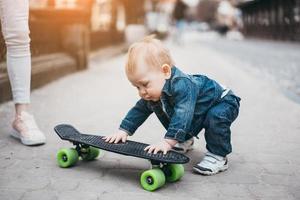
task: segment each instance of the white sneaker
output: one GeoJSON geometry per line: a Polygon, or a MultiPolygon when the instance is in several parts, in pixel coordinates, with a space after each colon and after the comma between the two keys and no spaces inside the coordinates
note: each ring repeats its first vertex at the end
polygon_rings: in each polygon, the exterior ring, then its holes
{"type": "Polygon", "coordinates": [[[11,133],[12,136],[16,138],[21,140],[21,142],[25,145],[35,145],[44,144],[46,140],[45,136],[44,135],[37,126],[33,116],[28,113],[23,111],[20,115],[16,117],[12,124],[13,130],[11,133]]]}
{"type": "Polygon", "coordinates": [[[193,169],[194,171],[203,175],[213,175],[226,170],[228,169],[228,161],[226,157],[219,156],[211,153],[209,152],[208,151],[202,161],[193,167],[193,169]]]}
{"type": "Polygon", "coordinates": [[[184,153],[188,152],[188,151],[193,149],[194,139],[195,138],[192,138],[186,141],[181,143],[177,143],[172,149],[173,150],[180,153],[184,153]]]}

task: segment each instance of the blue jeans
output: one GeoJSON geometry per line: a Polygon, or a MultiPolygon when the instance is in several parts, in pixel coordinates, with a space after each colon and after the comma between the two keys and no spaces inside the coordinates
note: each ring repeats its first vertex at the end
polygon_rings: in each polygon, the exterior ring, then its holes
{"type": "Polygon", "coordinates": [[[204,126],[205,132],[204,134],[206,142],[206,147],[208,151],[214,154],[225,157],[228,154],[232,152],[231,137],[231,132],[230,127],[232,123],[238,116],[240,103],[239,104],[240,98],[234,95],[230,91],[230,93],[221,99],[219,103],[214,106],[208,111],[205,119],[203,124],[204,126]]]}

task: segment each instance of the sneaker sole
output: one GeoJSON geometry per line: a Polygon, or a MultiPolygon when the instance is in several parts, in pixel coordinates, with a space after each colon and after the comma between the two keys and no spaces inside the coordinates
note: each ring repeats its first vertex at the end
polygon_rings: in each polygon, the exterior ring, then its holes
{"type": "Polygon", "coordinates": [[[22,144],[29,146],[32,146],[45,144],[45,140],[35,141],[27,141],[22,139],[17,131],[13,129],[14,130],[12,130],[10,135],[16,139],[20,140],[22,144]]]}
{"type": "Polygon", "coordinates": [[[193,167],[193,171],[202,175],[208,175],[206,176],[214,175],[218,173],[226,171],[228,169],[228,165],[225,166],[219,170],[215,172],[204,171],[199,169],[195,167],[193,167]]]}
{"type": "Polygon", "coordinates": [[[33,141],[35,142],[21,140],[22,144],[26,145],[27,146],[36,146],[45,144],[45,141],[33,141]]]}

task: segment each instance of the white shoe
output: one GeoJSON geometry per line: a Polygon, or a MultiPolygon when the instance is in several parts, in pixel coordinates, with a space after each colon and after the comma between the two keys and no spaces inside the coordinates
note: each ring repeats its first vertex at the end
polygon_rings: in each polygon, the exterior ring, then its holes
{"type": "Polygon", "coordinates": [[[36,145],[43,144],[47,141],[44,135],[37,126],[33,116],[28,113],[23,111],[20,115],[17,116],[12,125],[13,129],[11,133],[12,136],[16,138],[21,140],[21,142],[25,145],[36,145]]]}
{"type": "Polygon", "coordinates": [[[181,143],[177,143],[172,149],[173,150],[180,153],[184,153],[188,152],[188,151],[193,149],[194,139],[195,138],[192,138],[186,141],[181,143]]]}
{"type": "Polygon", "coordinates": [[[219,156],[211,153],[209,152],[208,151],[202,161],[193,167],[193,170],[198,173],[204,175],[213,175],[226,170],[228,169],[228,161],[226,157],[219,156]]]}

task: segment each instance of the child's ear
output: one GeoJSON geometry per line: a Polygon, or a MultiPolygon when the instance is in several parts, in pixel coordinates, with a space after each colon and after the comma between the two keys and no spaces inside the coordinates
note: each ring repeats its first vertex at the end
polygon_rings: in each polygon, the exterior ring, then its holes
{"type": "Polygon", "coordinates": [[[169,79],[171,76],[171,66],[167,64],[163,64],[161,67],[161,69],[166,79],[169,79]]]}

